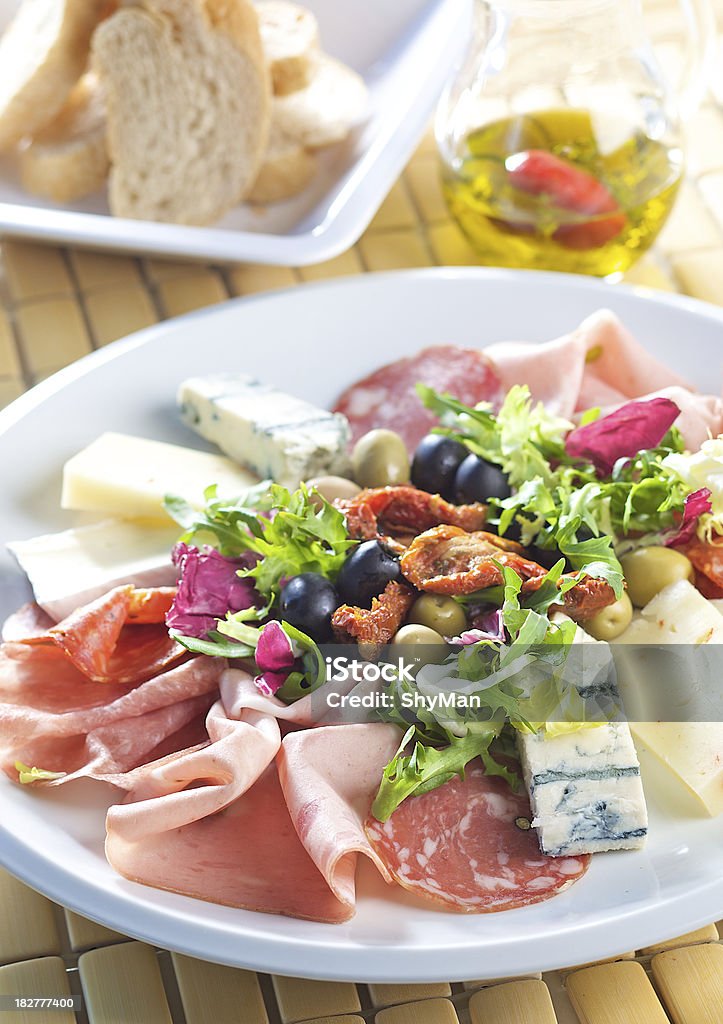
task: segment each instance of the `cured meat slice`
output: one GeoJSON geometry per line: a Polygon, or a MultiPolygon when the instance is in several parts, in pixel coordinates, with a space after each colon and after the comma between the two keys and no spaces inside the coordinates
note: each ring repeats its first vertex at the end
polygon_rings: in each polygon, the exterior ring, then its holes
{"type": "Polygon", "coordinates": [[[359,853],[369,857],[388,881],[392,879],[365,834],[364,825],[385,766],[393,756],[400,742],[400,731],[396,726],[378,723],[335,726],[290,733],[283,741],[278,761],[281,784],[290,814],[300,840],[339,901],[352,910],[355,904],[355,871],[359,853]]]}
{"type": "Polygon", "coordinates": [[[487,507],[480,503],[465,505],[454,505],[438,495],[429,494],[412,486],[391,486],[363,490],[352,499],[338,502],[338,506],[345,514],[348,532],[351,537],[362,540],[381,539],[387,541],[389,546],[402,550],[419,533],[439,524],[450,524],[469,531],[481,529],[485,522],[487,507]]]}
{"type": "Polygon", "coordinates": [[[504,341],[491,345],[484,351],[492,363],[505,393],[515,384],[527,384],[534,399],[543,402],[549,411],[571,420],[575,412],[593,406],[621,403],[673,385],[692,391],[685,381],[655,358],[634,339],[615,314],[607,310],[601,310],[586,318],[575,331],[543,344],[504,341]]]}
{"type": "Polygon", "coordinates": [[[33,638],[45,638],[46,632],[56,623],[37,603],[29,603],[24,605],[6,619],[2,629],[2,642],[21,642],[33,638]]]}
{"type": "MultiPolygon", "coordinates": [[[[416,537],[399,561],[403,575],[419,590],[452,595],[471,594],[503,583],[502,565],[511,568],[523,579],[522,594],[534,592],[541,584],[547,570],[542,566],[520,554],[520,546],[489,533],[477,532],[468,533],[454,526],[441,525],[416,537]]],[[[615,601],[614,591],[605,580],[584,577],[561,597],[560,605],[571,618],[578,621],[589,617],[615,601]]],[[[560,578],[560,583],[570,578],[566,573],[560,578]]]]}
{"type": "Polygon", "coordinates": [[[500,381],[486,355],[480,351],[445,345],[428,347],[414,355],[384,366],[351,386],[339,397],[334,410],[345,414],[350,422],[353,442],[371,429],[387,427],[394,430],[402,436],[410,452],[414,451],[422,437],[436,424],[436,418],[425,409],[415,391],[416,384],[422,382],[441,392],[449,392],[466,404],[474,405],[483,400],[499,404],[507,388],[500,388],[500,381]]]}
{"type": "Polygon", "coordinates": [[[262,694],[247,673],[237,669],[228,669],[221,676],[220,687],[221,699],[230,718],[238,718],[245,709],[251,709],[271,715],[290,727],[310,728],[318,725],[345,724],[350,717],[358,719],[359,709],[344,712],[339,699],[362,686],[350,676],[344,680],[330,680],[313,692],[288,705],[277,697],[262,694]]]}
{"type": "Polygon", "coordinates": [[[585,873],[590,856],[553,858],[541,855],[534,830],[519,828],[517,821],[529,822],[530,810],[527,795],[514,794],[505,780],[485,774],[479,762],[467,767],[464,780],[457,778],[430,792],[404,801],[384,824],[372,818],[367,819],[366,832],[372,846],[396,882],[418,896],[456,912],[477,913],[500,911],[541,902],[563,891],[585,873]]]}
{"type": "Polygon", "coordinates": [[[112,867],[133,881],[226,905],[326,922],[347,921],[354,909],[336,896],[299,839],[283,795],[273,758],[280,746],[279,725],[273,716],[243,708],[240,720],[230,719],[220,702],[213,706],[207,720],[209,742],[199,747],[177,753],[132,771],[124,782],[130,788],[125,802],[108,810],[106,852],[112,867]]]}
{"type": "MultiPolygon", "coordinates": [[[[116,588],[90,604],[79,608],[59,623],[42,632],[33,627],[25,637],[16,637],[15,642],[20,644],[53,646],[64,654],[76,668],[92,681],[102,683],[134,684],[150,677],[187,655],[185,649],[169,636],[163,620],[174,595],[174,588],[160,588],[152,590],[136,590],[131,584],[116,588]]],[[[17,634],[17,626],[12,623],[10,628],[17,634]]]]}
{"type": "Polygon", "coordinates": [[[125,877],[152,887],[176,892],[223,905],[329,923],[342,923],[352,916],[354,911],[337,899],[300,841],[289,814],[279,782],[276,767],[273,763],[252,787],[220,812],[168,831],[161,831],[138,840],[132,840],[119,833],[111,820],[106,841],[106,853],[111,865],[125,877]]]}
{"type": "Polygon", "coordinates": [[[402,624],[414,600],[415,594],[410,588],[393,580],[387,584],[383,593],[378,597],[372,599],[371,609],[347,605],[340,606],[332,615],[332,626],[337,643],[345,643],[351,640],[374,647],[389,643],[402,624]]]}
{"type": "Polygon", "coordinates": [[[216,694],[220,676],[226,664],[219,659],[196,657],[137,686],[110,684],[101,687],[88,680],[56,648],[24,647],[22,657],[9,658],[6,652],[0,652],[0,766],[11,778],[16,779],[15,760],[49,770],[87,774],[125,770],[143,762],[164,739],[188,722],[199,706],[188,705],[179,711],[179,705],[203,695],[216,694]]]}
{"type": "Polygon", "coordinates": [[[173,753],[157,761],[140,766],[128,774],[123,784],[129,791],[124,803],[109,808],[107,819],[108,831],[128,841],[137,841],[154,834],[173,830],[216,813],[226,807],[253,785],[275,757],[281,741],[279,726],[272,716],[246,710],[240,720],[229,719],[220,700],[210,709],[206,722],[208,741],[197,748],[173,753]]]}

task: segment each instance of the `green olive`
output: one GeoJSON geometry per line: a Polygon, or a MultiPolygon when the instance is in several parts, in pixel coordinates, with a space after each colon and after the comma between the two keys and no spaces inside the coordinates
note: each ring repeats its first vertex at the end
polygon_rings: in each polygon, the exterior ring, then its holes
{"type": "Polygon", "coordinates": [[[467,628],[467,621],[465,613],[461,605],[450,596],[427,593],[419,597],[412,606],[408,619],[410,623],[420,624],[435,631],[443,636],[450,637],[457,636],[467,628]]]}
{"type": "Polygon", "coordinates": [[[582,623],[584,630],[597,640],[606,641],[612,641],[622,634],[631,622],[633,614],[633,608],[631,600],[626,592],[619,599],[582,623]]]}
{"type": "Polygon", "coordinates": [[[418,665],[429,663],[442,663],[449,649],[443,637],[436,631],[424,625],[411,623],[404,626],[397,632],[392,641],[392,645],[406,648],[403,658],[407,661],[411,660],[418,665]]]}
{"type": "Polygon", "coordinates": [[[686,556],[672,548],[660,546],[640,547],[620,559],[623,571],[627,584],[629,597],[635,607],[643,607],[668,585],[681,580],[693,582],[694,576],[692,564],[686,556]]]}
{"type": "Polygon", "coordinates": [[[410,463],[405,443],[399,435],[387,429],[375,429],[362,436],[355,445],[352,456],[354,478],[360,486],[372,488],[409,483],[410,477],[410,463]]]}
{"type": "Polygon", "coordinates": [[[311,495],[311,501],[315,506],[320,507],[322,503],[318,500],[319,495],[328,502],[332,503],[337,499],[347,500],[356,496],[361,489],[354,481],[338,476],[320,476],[307,481],[307,488],[318,493],[311,495]]]}
{"type": "Polygon", "coordinates": [[[411,623],[404,626],[397,632],[392,641],[393,645],[446,645],[444,638],[436,631],[424,625],[415,623],[411,623]]]}

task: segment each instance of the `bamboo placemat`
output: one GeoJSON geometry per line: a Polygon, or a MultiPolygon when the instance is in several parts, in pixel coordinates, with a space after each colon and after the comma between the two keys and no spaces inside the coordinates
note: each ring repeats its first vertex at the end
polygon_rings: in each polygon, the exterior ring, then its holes
{"type": "MultiPolygon", "coordinates": [[[[77,995],[83,1000],[79,1011],[0,1011],[0,1021],[34,1024],[322,1024],[564,1024],[723,1024],[723,922],[648,949],[625,952],[611,962],[512,981],[415,985],[360,985],[292,980],[212,965],[136,942],[59,907],[0,870],[0,995],[77,995]]],[[[50,374],[87,353],[157,321],[233,297],[345,275],[407,267],[478,264],[476,256],[448,216],[438,185],[436,151],[430,131],[358,244],[338,258],[307,268],[272,268],[254,265],[218,266],[104,254],[7,239],[0,246],[0,407],[50,374]]],[[[625,277],[628,282],[687,294],[723,305],[723,71],[719,66],[720,85],[687,125],[688,174],[673,214],[654,249],[625,277]]],[[[681,65],[680,18],[671,0],[645,0],[661,58],[673,76],[681,65]]],[[[722,26],[723,0],[714,0],[722,26]]]]}

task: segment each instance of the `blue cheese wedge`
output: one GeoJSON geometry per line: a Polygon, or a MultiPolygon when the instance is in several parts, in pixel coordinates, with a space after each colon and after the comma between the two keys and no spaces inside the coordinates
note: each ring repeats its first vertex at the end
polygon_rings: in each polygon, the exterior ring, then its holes
{"type": "Polygon", "coordinates": [[[637,755],[628,722],[612,720],[619,714],[620,701],[609,644],[595,640],[578,627],[566,668],[576,674],[578,691],[592,709],[602,716],[602,722],[564,735],[547,737],[544,732],[517,735],[524,780],[530,797],[533,821],[542,851],[551,856],[566,856],[642,847],[647,834],[647,811],[637,755]]]}
{"type": "Polygon", "coordinates": [[[518,743],[525,783],[529,793],[533,816],[532,825],[537,831],[542,851],[551,856],[565,856],[642,847],[647,833],[647,813],[637,756],[627,722],[615,722],[582,729],[570,734],[548,738],[542,732],[518,735],[518,743]]]}
{"type": "Polygon", "coordinates": [[[248,375],[220,374],[186,380],[180,387],[178,401],[183,421],[204,438],[216,444],[225,454],[264,479],[271,479],[294,490],[303,480],[322,475],[348,476],[350,471],[349,447],[350,431],[348,422],[343,415],[329,412],[263,384],[248,375]]]}

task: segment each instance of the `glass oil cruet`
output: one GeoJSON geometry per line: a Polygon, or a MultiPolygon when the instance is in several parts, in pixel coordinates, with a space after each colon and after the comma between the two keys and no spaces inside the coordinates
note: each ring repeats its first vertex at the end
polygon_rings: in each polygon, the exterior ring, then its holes
{"type": "Polygon", "coordinates": [[[703,74],[715,36],[713,14],[708,0],[681,0],[688,28],[687,81],[676,90],[667,85],[644,27],[641,0],[475,0],[474,20],[467,55],[439,102],[435,128],[442,165],[442,185],[449,209],[485,263],[500,266],[548,269],[608,276],[621,274],[651,245],[673,207],[683,168],[680,128],[680,110],[693,109],[702,91],[703,74]]]}

